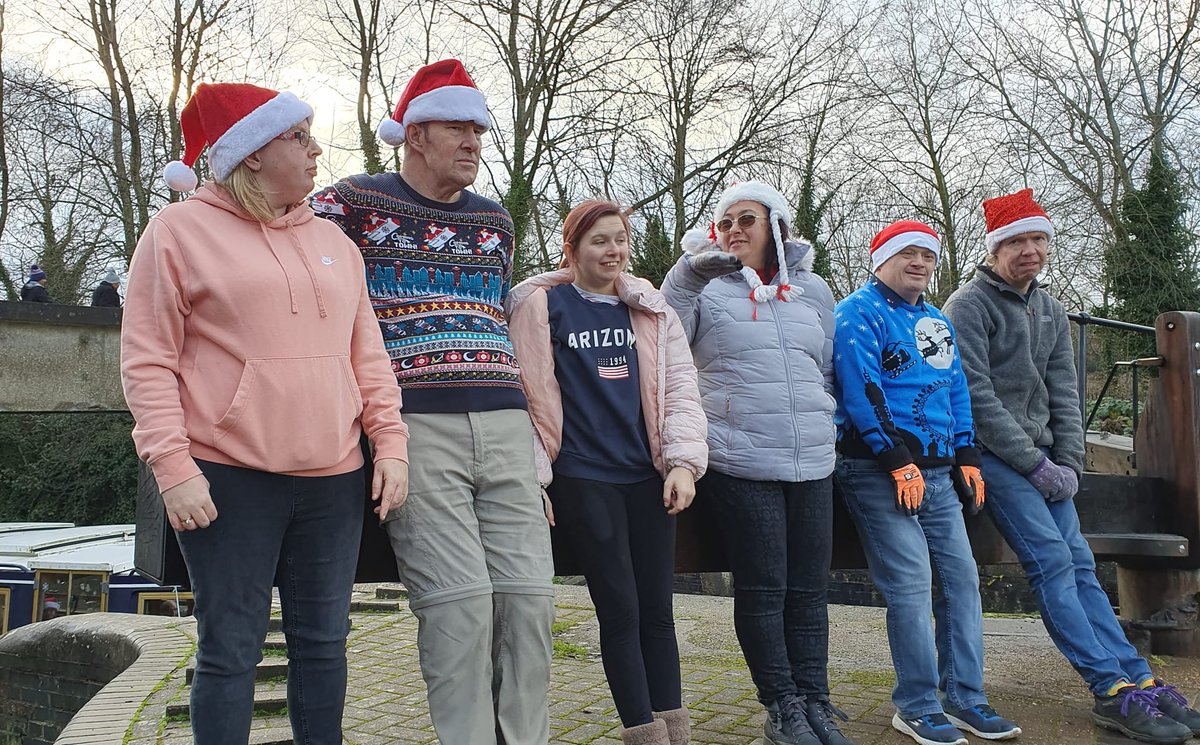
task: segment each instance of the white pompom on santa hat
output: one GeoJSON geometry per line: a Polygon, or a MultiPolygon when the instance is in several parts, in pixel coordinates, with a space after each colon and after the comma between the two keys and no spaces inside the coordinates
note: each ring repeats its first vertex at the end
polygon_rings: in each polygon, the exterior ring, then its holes
{"type": "Polygon", "coordinates": [[[1047,213],[1033,198],[1033,188],[1025,188],[1015,193],[985,200],[983,206],[986,223],[986,244],[989,253],[994,253],[1001,242],[1009,238],[1026,233],[1040,232],[1045,234],[1048,241],[1054,237],[1054,227],[1047,213]]]}
{"type": "Polygon", "coordinates": [[[296,125],[312,117],[312,108],[290,92],[280,92],[244,83],[200,83],[181,112],[180,121],[186,149],[182,159],[168,164],[164,170],[164,179],[172,190],[180,192],[194,190],[199,182],[193,167],[205,148],[209,147],[208,163],[216,181],[224,181],[244,159],[296,125]]]}
{"type": "Polygon", "coordinates": [[[376,131],[381,140],[392,147],[398,147],[405,142],[407,125],[432,121],[472,122],[486,129],[491,129],[491,120],[484,95],[477,88],[460,61],[456,59],[446,59],[424,66],[417,71],[407,85],[392,114],[381,122],[376,131]]]}

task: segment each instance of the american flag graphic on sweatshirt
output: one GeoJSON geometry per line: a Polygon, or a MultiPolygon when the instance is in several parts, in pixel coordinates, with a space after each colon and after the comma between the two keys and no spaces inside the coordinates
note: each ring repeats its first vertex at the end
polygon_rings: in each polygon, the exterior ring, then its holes
{"type": "Polygon", "coordinates": [[[603,357],[597,359],[597,370],[600,378],[611,380],[627,379],[629,376],[629,369],[628,362],[625,356],[619,356],[617,357],[603,357]]]}

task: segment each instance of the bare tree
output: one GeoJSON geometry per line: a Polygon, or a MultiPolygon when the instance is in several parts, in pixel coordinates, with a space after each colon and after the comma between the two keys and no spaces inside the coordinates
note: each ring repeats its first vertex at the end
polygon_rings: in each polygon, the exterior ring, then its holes
{"type": "Polygon", "coordinates": [[[861,168],[870,171],[886,186],[887,204],[880,205],[881,214],[926,221],[941,232],[942,254],[931,296],[941,302],[958,286],[972,261],[978,259],[983,233],[980,204],[992,185],[996,147],[989,131],[987,87],[961,63],[962,45],[969,42],[962,31],[963,17],[946,16],[946,8],[930,9],[909,2],[893,9],[879,37],[888,41],[862,53],[862,85],[872,104],[868,117],[872,124],[864,129],[855,148],[861,168]]]}
{"type": "Polygon", "coordinates": [[[981,81],[996,94],[1000,119],[1010,132],[1010,141],[1018,152],[1029,149],[1088,202],[1116,240],[1126,235],[1119,216],[1120,199],[1134,186],[1133,173],[1157,139],[1168,145],[1185,133],[1172,134],[1179,117],[1194,108],[1200,91],[1200,50],[1196,39],[1200,0],[1033,0],[1030,13],[1019,26],[1001,9],[983,3],[969,27],[976,29],[977,42],[969,54],[962,55],[981,81]]]}
{"type": "Polygon", "coordinates": [[[529,246],[526,240],[536,207],[544,168],[554,148],[564,149],[564,139],[575,139],[579,133],[572,130],[572,122],[563,120],[563,106],[580,87],[587,87],[599,79],[618,56],[612,52],[594,53],[615,41],[603,37],[610,32],[619,40],[623,35],[614,23],[633,5],[632,0],[447,0],[446,9],[461,23],[479,33],[492,50],[507,91],[496,91],[493,99],[507,95],[512,125],[492,130],[505,173],[502,202],[513,217],[520,272],[535,265],[548,266],[550,261],[547,245],[529,246]]]}

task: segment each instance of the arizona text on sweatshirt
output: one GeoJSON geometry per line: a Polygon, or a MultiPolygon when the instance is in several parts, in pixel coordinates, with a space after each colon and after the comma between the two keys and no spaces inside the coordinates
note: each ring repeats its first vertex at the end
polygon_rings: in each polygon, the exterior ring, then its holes
{"type": "Polygon", "coordinates": [[[455,203],[440,203],[421,196],[396,173],[351,176],[316,194],[310,201],[316,213],[338,225],[359,248],[364,259],[370,296],[398,384],[404,389],[405,411],[427,413],[525,409],[526,403],[503,309],[513,270],[513,223],[501,205],[464,189],[455,203]]]}
{"type": "Polygon", "coordinates": [[[377,458],[407,459],[407,430],[399,415],[400,400],[367,295],[360,254],[336,227],[314,217],[305,204],[266,224],[251,217],[219,186],[208,184],[184,202],[169,205],[151,219],[137,246],[130,268],[121,337],[122,380],[126,399],[136,423],[133,435],[139,456],[149,464],[162,491],[200,474],[194,458],[269,472],[303,476],[323,476],[349,472],[361,466],[360,433],[365,430],[377,458]]]}
{"type": "Polygon", "coordinates": [[[909,304],[875,276],[835,307],[834,365],[838,392],[838,451],[847,456],[876,458],[888,472],[912,463],[922,467],[942,465],[979,465],[979,455],[974,438],[968,386],[957,352],[952,326],[938,309],[919,298],[915,305],[909,304]]]}

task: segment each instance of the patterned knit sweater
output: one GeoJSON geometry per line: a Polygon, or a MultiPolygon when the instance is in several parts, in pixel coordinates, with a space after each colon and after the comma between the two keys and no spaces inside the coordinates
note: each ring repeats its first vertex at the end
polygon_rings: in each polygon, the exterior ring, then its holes
{"type": "Polygon", "coordinates": [[[316,194],[310,202],[317,214],[336,223],[360,247],[366,267],[368,290],[398,382],[404,392],[404,412],[435,413],[527,408],[503,310],[504,299],[510,287],[513,263],[513,223],[500,204],[463,189],[456,203],[435,202],[418,194],[395,173],[351,176],[316,194]]]}

